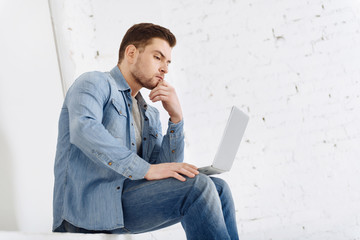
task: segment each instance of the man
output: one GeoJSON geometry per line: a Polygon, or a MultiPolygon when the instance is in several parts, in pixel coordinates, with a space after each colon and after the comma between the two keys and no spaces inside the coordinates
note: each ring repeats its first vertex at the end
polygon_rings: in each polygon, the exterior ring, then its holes
{"type": "Polygon", "coordinates": [[[54,212],[53,232],[105,233],[141,233],[155,230],[181,222],[188,239],[238,239],[234,205],[229,187],[223,180],[209,177],[199,173],[194,165],[183,163],[184,153],[183,114],[175,89],[164,78],[171,60],[171,52],[176,43],[176,38],[168,29],[149,23],[143,23],[132,26],[125,35],[120,46],[118,64],[109,73],[93,72],[82,74],[68,90],[60,116],[58,141],[55,165],[54,212]],[[151,90],[149,97],[152,102],[160,101],[169,115],[168,130],[163,137],[158,110],[146,104],[139,90],[144,87],[151,90]]]}

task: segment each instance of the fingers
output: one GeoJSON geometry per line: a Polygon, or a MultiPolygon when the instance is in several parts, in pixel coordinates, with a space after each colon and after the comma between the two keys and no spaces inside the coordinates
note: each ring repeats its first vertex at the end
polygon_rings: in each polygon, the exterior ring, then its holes
{"type": "MultiPolygon", "coordinates": [[[[179,173],[183,175],[191,178],[195,177],[199,173],[196,166],[185,163],[178,163],[178,164],[173,167],[175,167],[174,172],[179,173]]],[[[184,178],[183,178],[184,180],[186,179],[184,178]]],[[[179,179],[178,177],[177,179],[179,179]]]]}
{"type": "Polygon", "coordinates": [[[198,172],[197,170],[199,168],[197,167],[196,166],[191,164],[185,163],[187,167],[188,167],[197,171],[198,172]]]}
{"type": "Polygon", "coordinates": [[[196,175],[200,173],[197,171],[197,167],[193,165],[185,163],[161,163],[163,164],[159,164],[151,165],[149,170],[145,176],[145,179],[150,180],[154,180],[163,179],[167,178],[172,177],[180,181],[186,181],[185,175],[186,176],[192,178],[196,176],[196,175]]]}
{"type": "MultiPolygon", "coordinates": [[[[196,166],[192,165],[184,165],[186,166],[182,168],[186,171],[185,172],[190,174],[191,176],[189,177],[193,176],[193,177],[198,174],[199,174],[199,171],[198,171],[196,166]]],[[[186,174],[185,174],[185,175],[189,176],[186,174]]]]}
{"type": "Polygon", "coordinates": [[[167,91],[162,89],[158,89],[158,90],[149,96],[151,101],[153,102],[162,101],[167,101],[169,98],[170,93],[167,91]]]}
{"type": "Polygon", "coordinates": [[[160,88],[163,87],[167,87],[170,85],[166,84],[165,83],[164,79],[163,81],[159,81],[157,85],[151,92],[155,91],[155,90],[160,88]]]}
{"type": "Polygon", "coordinates": [[[149,95],[150,100],[153,100],[155,97],[160,96],[169,96],[171,94],[172,90],[171,88],[163,85],[159,86],[158,86],[151,91],[149,95]]]}
{"type": "Polygon", "coordinates": [[[169,83],[167,81],[163,80],[161,81],[159,81],[157,87],[159,86],[163,86],[168,87],[169,85],[169,83]]]}
{"type": "Polygon", "coordinates": [[[180,181],[185,182],[186,180],[186,178],[185,178],[179,174],[175,172],[174,172],[172,177],[180,181]]]}
{"type": "Polygon", "coordinates": [[[168,113],[172,122],[177,123],[181,121],[183,117],[182,118],[182,113],[181,106],[174,87],[173,87],[165,81],[160,81],[156,87],[150,92],[149,97],[152,102],[156,102],[161,101],[162,104],[164,108],[168,113]]]}
{"type": "Polygon", "coordinates": [[[152,99],[151,100],[152,102],[156,102],[160,101],[165,102],[169,99],[168,98],[167,96],[157,96],[152,99]]]}
{"type": "Polygon", "coordinates": [[[156,96],[162,95],[167,96],[170,94],[168,90],[167,92],[167,90],[163,88],[160,88],[155,91],[151,93],[150,93],[149,97],[151,100],[156,96]]]}

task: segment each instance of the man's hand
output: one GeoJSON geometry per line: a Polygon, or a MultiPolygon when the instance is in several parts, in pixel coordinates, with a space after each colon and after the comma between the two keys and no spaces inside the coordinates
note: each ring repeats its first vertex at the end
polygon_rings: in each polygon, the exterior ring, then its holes
{"type": "Polygon", "coordinates": [[[172,122],[177,123],[181,121],[183,117],[180,103],[177,96],[175,89],[167,82],[163,80],[158,83],[158,84],[150,93],[149,97],[152,102],[154,102],[161,101],[164,108],[168,113],[172,122]]]}
{"type": "Polygon", "coordinates": [[[191,178],[195,177],[195,176],[200,173],[197,171],[197,167],[193,165],[185,163],[163,163],[159,164],[154,164],[150,165],[150,169],[148,171],[145,176],[145,179],[150,180],[156,180],[163,179],[171,177],[175,178],[181,181],[186,181],[186,179],[182,176],[180,174],[184,175],[191,178]]]}

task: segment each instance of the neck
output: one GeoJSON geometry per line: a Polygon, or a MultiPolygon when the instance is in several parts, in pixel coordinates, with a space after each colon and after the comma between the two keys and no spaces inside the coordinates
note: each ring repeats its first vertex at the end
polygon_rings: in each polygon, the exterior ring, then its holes
{"type": "Polygon", "coordinates": [[[138,93],[142,87],[135,79],[131,73],[131,72],[128,66],[125,65],[124,60],[123,62],[117,65],[119,69],[126,81],[130,87],[131,91],[131,96],[135,97],[138,93]]]}

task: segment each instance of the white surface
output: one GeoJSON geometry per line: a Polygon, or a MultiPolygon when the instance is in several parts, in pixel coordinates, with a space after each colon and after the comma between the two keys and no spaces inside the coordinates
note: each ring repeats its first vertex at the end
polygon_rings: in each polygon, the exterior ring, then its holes
{"type": "Polygon", "coordinates": [[[53,169],[57,132],[57,123],[62,101],[62,95],[59,75],[47,1],[43,0],[28,1],[24,0],[1,0],[0,5],[0,27],[1,31],[0,44],[1,51],[0,60],[1,69],[0,74],[0,165],[1,202],[0,229],[6,230],[41,231],[47,231],[51,228],[52,208],[53,169]]]}
{"type": "Polygon", "coordinates": [[[36,233],[32,232],[28,232],[0,231],[0,240],[74,240],[82,239],[87,240],[146,240],[169,239],[186,239],[186,237],[182,230],[173,226],[172,227],[159,231],[155,231],[150,233],[136,234],[129,235],[127,234],[123,235],[107,234],[88,234],[62,233],[38,232],[36,233]]]}

